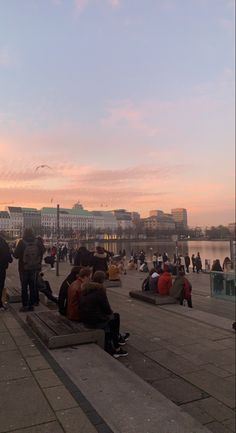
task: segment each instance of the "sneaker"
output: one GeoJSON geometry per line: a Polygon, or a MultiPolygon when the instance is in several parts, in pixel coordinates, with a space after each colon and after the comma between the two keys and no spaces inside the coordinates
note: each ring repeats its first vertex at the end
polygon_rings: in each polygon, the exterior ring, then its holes
{"type": "Polygon", "coordinates": [[[120,335],[119,340],[118,342],[120,346],[122,346],[126,344],[126,340],[124,339],[122,335],[120,335]]]}
{"type": "Polygon", "coordinates": [[[128,333],[121,333],[120,336],[120,338],[121,336],[124,341],[125,339],[125,342],[128,341],[129,337],[130,337],[130,333],[126,332],[128,333]]]}
{"type": "Polygon", "coordinates": [[[113,353],[113,357],[115,358],[124,357],[128,356],[128,352],[124,350],[121,348],[118,349],[118,350],[113,353]]]}
{"type": "Polygon", "coordinates": [[[22,306],[19,310],[19,312],[27,312],[28,311],[28,307],[26,306],[22,306]]]}

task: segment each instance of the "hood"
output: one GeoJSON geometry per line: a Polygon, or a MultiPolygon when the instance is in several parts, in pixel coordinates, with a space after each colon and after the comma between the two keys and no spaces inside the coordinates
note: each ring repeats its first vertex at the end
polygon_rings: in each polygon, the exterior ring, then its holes
{"type": "Polygon", "coordinates": [[[100,290],[104,288],[102,284],[91,282],[83,284],[81,288],[82,290],[82,294],[85,295],[86,295],[95,291],[100,290]]]}
{"type": "Polygon", "coordinates": [[[99,253],[101,254],[97,253],[94,253],[94,257],[101,258],[103,258],[101,259],[107,258],[107,254],[105,253],[99,253]]]}

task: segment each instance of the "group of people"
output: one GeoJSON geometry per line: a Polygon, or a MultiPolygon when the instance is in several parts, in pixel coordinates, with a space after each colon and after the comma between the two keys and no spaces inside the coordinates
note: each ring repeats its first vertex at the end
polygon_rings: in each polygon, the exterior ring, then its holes
{"type": "Polygon", "coordinates": [[[219,259],[214,260],[211,270],[213,273],[213,289],[214,293],[218,294],[222,292],[224,289],[224,279],[225,281],[226,289],[225,291],[226,295],[235,295],[235,285],[234,278],[228,278],[227,273],[229,273],[233,271],[233,263],[229,257],[225,257],[225,258],[222,265],[222,267],[219,259]],[[225,278],[224,273],[226,273],[226,277],[225,278]]]}
{"type": "Polygon", "coordinates": [[[186,301],[189,308],[192,308],[192,286],[190,282],[187,278],[184,271],[180,270],[173,280],[170,270],[168,265],[164,265],[164,269],[160,268],[156,269],[155,268],[151,269],[147,278],[143,281],[142,286],[142,290],[147,291],[151,291],[152,293],[156,293],[162,296],[170,296],[177,300],[182,306],[186,301]]]}
{"type": "Polygon", "coordinates": [[[33,311],[35,307],[39,304],[39,291],[44,292],[48,298],[58,304],[59,312],[64,315],[70,320],[78,321],[83,323],[89,327],[103,329],[105,333],[105,350],[116,358],[127,356],[128,352],[122,349],[129,337],[129,333],[120,333],[120,315],[111,309],[104,285],[105,280],[109,274],[109,270],[108,266],[109,258],[107,254],[102,247],[97,247],[93,254],[84,247],[82,247],[78,250],[75,258],[76,264],[60,287],[58,299],[52,292],[49,282],[45,280],[42,271],[42,260],[46,250],[44,246],[42,238],[36,237],[32,229],[25,229],[22,239],[20,239],[12,254],[6,241],[0,236],[0,309],[5,309],[2,299],[2,294],[5,283],[6,273],[9,263],[13,262],[13,257],[18,259],[18,268],[21,285],[21,291],[22,305],[19,312],[24,312],[33,311]]]}

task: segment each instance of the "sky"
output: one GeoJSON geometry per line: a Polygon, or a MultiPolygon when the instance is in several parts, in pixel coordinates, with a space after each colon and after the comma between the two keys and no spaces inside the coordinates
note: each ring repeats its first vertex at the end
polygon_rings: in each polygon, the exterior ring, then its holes
{"type": "Polygon", "coordinates": [[[167,212],[176,207],[187,207],[189,225],[196,226],[227,224],[235,220],[235,172],[234,161],[235,129],[234,125],[235,87],[234,81],[235,73],[235,4],[234,0],[0,0],[0,210],[9,205],[31,207],[55,206],[70,207],[78,200],[89,210],[105,210],[120,208],[140,212],[145,218],[151,209],[161,209],[167,212]]]}

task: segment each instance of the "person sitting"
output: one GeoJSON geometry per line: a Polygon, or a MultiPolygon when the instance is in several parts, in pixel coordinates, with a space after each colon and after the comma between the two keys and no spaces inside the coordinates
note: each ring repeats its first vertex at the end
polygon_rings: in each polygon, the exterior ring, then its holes
{"type": "Polygon", "coordinates": [[[134,259],[130,259],[127,265],[127,269],[130,270],[135,270],[136,269],[134,261],[134,259]]]}
{"type": "Polygon", "coordinates": [[[148,267],[147,262],[145,262],[141,264],[139,270],[141,272],[146,272],[144,273],[148,272],[149,272],[149,271],[148,267]]]}
{"type": "Polygon", "coordinates": [[[67,302],[66,317],[70,320],[75,321],[79,321],[79,301],[81,290],[82,283],[83,284],[89,282],[91,272],[89,268],[82,268],[80,271],[78,276],[67,289],[67,302]]]}
{"type": "Polygon", "coordinates": [[[58,297],[54,295],[53,294],[49,281],[44,279],[44,275],[42,272],[38,274],[37,279],[37,287],[38,291],[44,294],[48,299],[57,304],[58,304],[58,297]]]}
{"type": "Polygon", "coordinates": [[[120,272],[119,267],[115,261],[112,261],[108,268],[108,271],[109,281],[120,281],[120,272]]]}
{"type": "Polygon", "coordinates": [[[179,275],[177,275],[171,288],[170,289],[170,296],[179,301],[181,306],[182,304],[183,306],[183,301],[187,299],[188,307],[192,309],[192,299],[191,294],[192,290],[192,286],[188,279],[185,276],[185,272],[181,271],[180,270],[179,275]]]}
{"type": "Polygon", "coordinates": [[[75,281],[79,274],[81,267],[77,266],[74,266],[71,270],[70,274],[67,276],[61,285],[59,292],[58,301],[59,314],[66,316],[67,308],[68,288],[72,283],[74,281],[75,281]]]}
{"type": "Polygon", "coordinates": [[[152,269],[149,274],[149,290],[154,293],[156,293],[157,292],[158,284],[159,275],[155,269],[152,269]]]}
{"type": "Polygon", "coordinates": [[[172,285],[172,278],[168,268],[166,267],[163,273],[159,276],[158,281],[157,288],[157,292],[162,296],[169,296],[170,289],[172,285]]]}
{"type": "Polygon", "coordinates": [[[123,350],[120,346],[124,344],[128,337],[128,333],[121,337],[120,332],[120,315],[117,313],[113,313],[109,303],[105,289],[103,285],[106,277],[105,273],[101,271],[97,271],[93,276],[93,281],[83,284],[80,296],[79,305],[79,313],[80,321],[84,323],[86,326],[99,329],[103,329],[105,332],[105,350],[111,354],[115,358],[127,356],[128,352],[123,350]]]}

